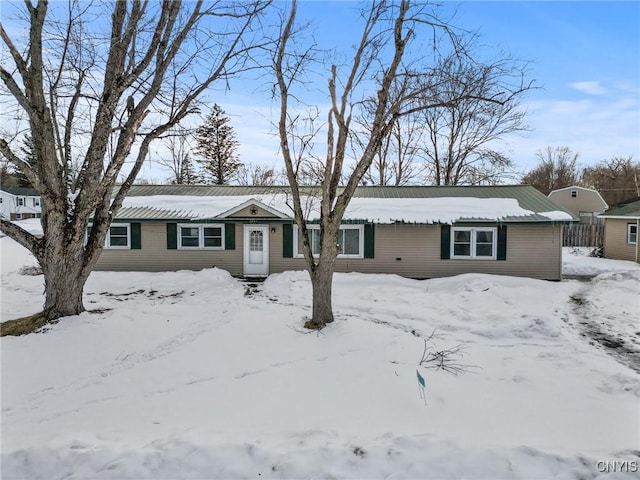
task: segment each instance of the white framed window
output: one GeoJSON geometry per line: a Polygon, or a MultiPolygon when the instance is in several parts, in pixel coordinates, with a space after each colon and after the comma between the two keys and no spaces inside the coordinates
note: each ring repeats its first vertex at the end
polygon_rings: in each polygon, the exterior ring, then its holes
{"type": "Polygon", "coordinates": [[[17,206],[24,206],[25,202],[23,197],[17,197],[17,206]]]}
{"type": "Polygon", "coordinates": [[[571,192],[571,196],[572,198],[576,198],[578,193],[577,190],[572,190],[571,192]]]}
{"type": "Polygon", "coordinates": [[[111,224],[105,240],[105,248],[116,249],[129,249],[131,244],[130,239],[130,224],[111,224]]]}
{"type": "Polygon", "coordinates": [[[33,201],[33,206],[35,207],[39,207],[40,205],[40,199],[38,198],[34,198],[32,199],[33,201]]]}
{"type": "Polygon", "coordinates": [[[490,227],[453,227],[451,230],[451,253],[450,257],[453,259],[480,259],[495,260],[497,249],[497,229],[490,227]]]}
{"type": "MultiPolygon", "coordinates": [[[[338,234],[337,245],[338,243],[338,258],[364,258],[364,225],[341,225],[338,234]]],[[[307,225],[312,252],[314,256],[318,256],[320,251],[320,225],[307,225]]],[[[300,258],[304,256],[302,247],[303,243],[302,236],[299,228],[295,224],[293,237],[294,241],[294,256],[300,258]]]]}
{"type": "Polygon", "coordinates": [[[637,224],[633,224],[629,223],[631,224],[627,224],[627,243],[630,244],[636,244],[637,242],[637,224]]]}
{"type": "Polygon", "coordinates": [[[22,213],[16,213],[15,215],[15,219],[18,220],[22,220],[23,218],[23,217],[22,213]]]}
{"type": "Polygon", "coordinates": [[[211,249],[224,250],[224,224],[204,224],[200,225],[188,224],[178,224],[178,249],[211,249]]]}
{"type": "MultiPolygon", "coordinates": [[[[131,235],[130,224],[111,224],[106,236],[104,246],[105,249],[131,249],[131,235]]],[[[87,226],[85,237],[85,244],[86,244],[92,228],[92,223],[87,226]]]]}

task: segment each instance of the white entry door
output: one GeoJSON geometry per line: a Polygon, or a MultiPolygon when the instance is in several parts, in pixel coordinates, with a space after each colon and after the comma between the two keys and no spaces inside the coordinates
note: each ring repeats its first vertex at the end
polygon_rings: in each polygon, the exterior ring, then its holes
{"type": "Polygon", "coordinates": [[[268,254],[269,250],[268,239],[269,227],[266,225],[244,225],[244,276],[268,276],[268,254]]]}

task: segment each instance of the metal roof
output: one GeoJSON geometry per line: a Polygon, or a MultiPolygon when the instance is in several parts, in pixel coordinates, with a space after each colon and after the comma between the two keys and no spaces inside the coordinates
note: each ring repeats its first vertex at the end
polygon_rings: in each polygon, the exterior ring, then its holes
{"type": "Polygon", "coordinates": [[[126,196],[150,196],[167,195],[190,196],[230,196],[253,195],[264,194],[281,191],[289,187],[266,187],[244,186],[214,185],[133,185],[126,196]]]}
{"type": "Polygon", "coordinates": [[[617,216],[628,217],[640,217],[640,198],[636,198],[628,201],[624,203],[616,205],[599,216],[604,218],[617,216]]]}
{"type": "MultiPolygon", "coordinates": [[[[568,213],[575,221],[579,220],[575,216],[533,187],[529,185],[499,185],[493,186],[361,186],[356,189],[354,197],[367,198],[509,198],[516,199],[522,208],[536,213],[525,217],[510,217],[505,221],[548,222],[549,218],[538,214],[545,212],[559,211],[568,213]]],[[[261,195],[273,193],[283,193],[289,190],[289,186],[244,186],[192,185],[133,185],[128,193],[129,197],[167,195],[190,196],[234,196],[261,195]]],[[[308,194],[317,191],[317,187],[301,187],[301,193],[308,194]]]]}
{"type": "Polygon", "coordinates": [[[191,213],[177,210],[167,210],[151,207],[124,207],[119,210],[115,216],[115,220],[122,220],[126,219],[131,220],[190,220],[193,216],[191,213]]]}

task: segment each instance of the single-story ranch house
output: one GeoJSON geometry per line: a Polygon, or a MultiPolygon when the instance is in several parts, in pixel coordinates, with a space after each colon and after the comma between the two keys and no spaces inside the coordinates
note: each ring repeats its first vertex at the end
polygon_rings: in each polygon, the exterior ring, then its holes
{"type": "Polygon", "coordinates": [[[636,198],[617,205],[613,207],[603,214],[599,215],[599,218],[603,218],[605,223],[604,250],[604,256],[607,258],[640,262],[640,255],[638,239],[638,232],[640,225],[640,199],[636,198]]]}
{"type": "MultiPolygon", "coordinates": [[[[530,185],[513,186],[425,187],[359,187],[347,210],[338,238],[340,253],[336,263],[336,272],[391,273],[413,278],[440,277],[472,272],[511,275],[553,280],[561,280],[562,224],[578,221],[530,185]]],[[[137,185],[132,187],[113,223],[97,266],[99,270],[132,270],[155,271],[219,267],[236,276],[257,277],[285,271],[305,268],[287,187],[198,186],[177,185],[137,185]]],[[[318,244],[318,200],[308,188],[303,197],[314,252],[318,244]]]]}

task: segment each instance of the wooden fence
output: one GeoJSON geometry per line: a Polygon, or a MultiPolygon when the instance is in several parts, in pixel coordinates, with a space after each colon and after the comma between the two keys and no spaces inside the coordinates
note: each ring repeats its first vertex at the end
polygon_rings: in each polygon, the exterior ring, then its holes
{"type": "Polygon", "coordinates": [[[604,242],[604,224],[574,224],[563,226],[563,246],[578,247],[593,247],[602,246],[604,242]]]}

